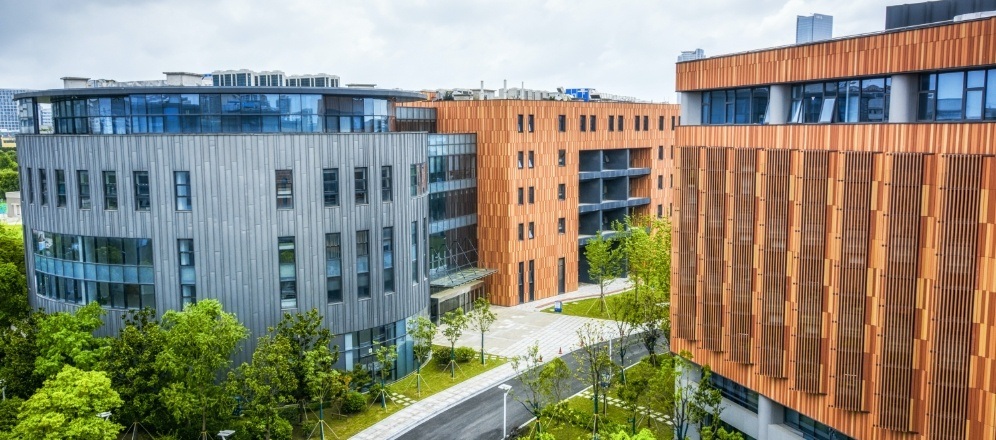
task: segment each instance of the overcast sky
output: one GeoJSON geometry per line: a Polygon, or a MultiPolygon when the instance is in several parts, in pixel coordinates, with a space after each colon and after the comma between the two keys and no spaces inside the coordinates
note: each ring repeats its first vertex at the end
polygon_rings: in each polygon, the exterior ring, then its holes
{"type": "Polygon", "coordinates": [[[658,101],[674,101],[674,63],[681,50],[700,48],[715,55],[794,43],[795,17],[816,12],[834,16],[834,37],[883,30],[886,5],[906,3],[913,0],[527,0],[348,0],[168,0],[0,0],[0,88],[61,88],[60,76],[76,76],[122,80],[163,79],[162,71],[208,72],[228,69],[281,70],[288,74],[325,73],[339,75],[343,83],[376,83],[378,87],[410,89],[477,88],[483,79],[486,88],[499,89],[506,78],[511,86],[550,90],[559,87],[594,87],[600,91],[658,101]]]}

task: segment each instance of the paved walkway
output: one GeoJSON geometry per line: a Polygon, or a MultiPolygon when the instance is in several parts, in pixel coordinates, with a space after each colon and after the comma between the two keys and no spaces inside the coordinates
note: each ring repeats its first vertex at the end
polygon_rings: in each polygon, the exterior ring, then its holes
{"type": "MultiPolygon", "coordinates": [[[[554,297],[512,307],[491,307],[498,317],[485,338],[485,349],[488,354],[510,357],[523,355],[534,344],[538,344],[543,358],[548,360],[573,350],[577,342],[576,330],[587,322],[606,322],[601,320],[540,312],[544,308],[552,306],[555,301],[568,301],[599,296],[599,288],[595,285],[583,285],[579,290],[554,297]]],[[[514,372],[510,364],[505,364],[417,402],[411,404],[351,438],[358,439],[382,440],[396,438],[434,415],[444,411],[488,389],[494,388],[514,377],[514,372]]],[[[480,334],[468,329],[456,346],[480,347],[480,334]]],[[[628,288],[628,280],[612,282],[606,289],[606,293],[613,293],[628,288]]],[[[434,343],[441,345],[449,345],[440,332],[434,343]]],[[[613,330],[606,325],[605,336],[610,338],[613,330]]]]}

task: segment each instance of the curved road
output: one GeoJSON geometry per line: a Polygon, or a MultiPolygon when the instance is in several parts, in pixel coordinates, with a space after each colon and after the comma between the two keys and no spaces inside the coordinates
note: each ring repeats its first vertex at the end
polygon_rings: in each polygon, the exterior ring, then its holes
{"type": "MultiPolygon", "coordinates": [[[[502,439],[502,406],[503,392],[496,387],[485,391],[457,405],[424,421],[416,427],[397,438],[407,440],[414,440],[431,438],[480,439],[502,439]]],[[[507,424],[509,434],[516,427],[526,424],[533,416],[522,404],[511,396],[523,392],[523,385],[514,378],[507,382],[513,388],[507,399],[507,424]]],[[[632,344],[627,353],[627,367],[635,363],[648,353],[637,337],[631,337],[632,344]]],[[[572,376],[568,386],[568,395],[573,395],[588,387],[572,376]]],[[[578,364],[570,353],[560,356],[572,371],[576,371],[578,364]]],[[[614,358],[618,358],[617,346],[612,348],[616,351],[612,354],[614,358]]]]}

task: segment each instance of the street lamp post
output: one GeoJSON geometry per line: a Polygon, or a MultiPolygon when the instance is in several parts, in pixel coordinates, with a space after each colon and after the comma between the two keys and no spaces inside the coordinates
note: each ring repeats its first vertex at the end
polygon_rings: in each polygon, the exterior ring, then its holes
{"type": "Polygon", "coordinates": [[[503,391],[503,408],[502,439],[505,439],[507,436],[507,396],[512,388],[509,384],[502,384],[497,387],[503,391]]]}

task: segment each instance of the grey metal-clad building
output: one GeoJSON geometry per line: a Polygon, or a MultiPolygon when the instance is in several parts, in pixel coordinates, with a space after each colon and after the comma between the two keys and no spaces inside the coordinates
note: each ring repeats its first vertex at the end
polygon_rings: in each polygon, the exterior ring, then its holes
{"type": "Polygon", "coordinates": [[[109,312],[103,332],[117,333],[127,310],[150,305],[160,312],[181,308],[189,300],[217,298],[253,332],[242,357],[251,353],[256,338],[278,322],[283,312],[319,309],[326,325],[336,334],[342,368],[371,363],[374,342],[399,345],[398,375],[413,368],[405,324],[409,318],[425,313],[429,302],[427,132],[394,132],[393,103],[420,99],[422,95],[399,91],[340,89],[262,89],[207,86],[54,90],[18,95],[29,110],[40,103],[53,103],[56,135],[37,134],[37,108],[21,115],[19,163],[22,168],[23,211],[32,306],[50,311],[69,311],[98,300],[109,312]],[[221,107],[211,103],[215,94],[222,94],[221,107]],[[305,105],[290,105],[298,92],[305,105]],[[166,107],[178,99],[176,114],[166,107]]]}

